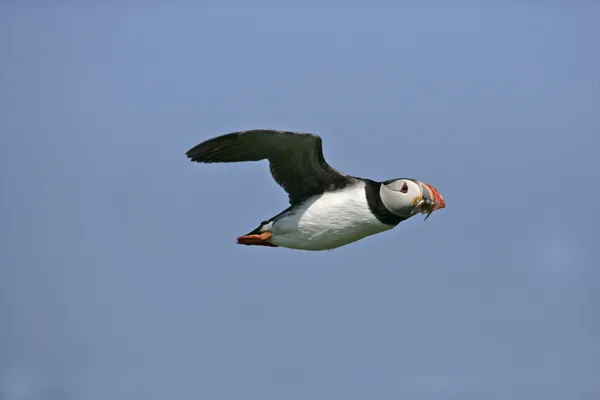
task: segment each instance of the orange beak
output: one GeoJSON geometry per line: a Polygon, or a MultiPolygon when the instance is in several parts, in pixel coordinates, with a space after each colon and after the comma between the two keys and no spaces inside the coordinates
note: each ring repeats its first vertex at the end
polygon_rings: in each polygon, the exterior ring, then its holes
{"type": "Polygon", "coordinates": [[[423,196],[424,198],[428,199],[434,203],[432,210],[433,211],[440,209],[445,208],[445,202],[442,195],[439,192],[439,191],[432,186],[428,184],[423,183],[424,188],[430,193],[424,193],[423,196]]]}

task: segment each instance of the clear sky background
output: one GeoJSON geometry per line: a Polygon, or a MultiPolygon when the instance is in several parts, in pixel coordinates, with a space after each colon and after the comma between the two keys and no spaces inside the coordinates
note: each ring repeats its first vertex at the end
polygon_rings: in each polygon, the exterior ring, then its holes
{"type": "Polygon", "coordinates": [[[0,384],[3,400],[290,399],[503,399],[600,399],[600,278],[598,218],[600,163],[600,8],[588,1],[475,6],[471,3],[421,6],[261,5],[192,5],[184,3],[80,5],[11,2],[0,6],[0,384]],[[343,172],[379,180],[411,176],[436,186],[448,205],[425,221],[418,216],[393,230],[330,252],[308,252],[236,245],[235,238],[287,207],[287,195],[271,180],[266,163],[203,165],[188,162],[183,153],[203,139],[252,127],[298,130],[322,134],[326,159],[343,172]]]}

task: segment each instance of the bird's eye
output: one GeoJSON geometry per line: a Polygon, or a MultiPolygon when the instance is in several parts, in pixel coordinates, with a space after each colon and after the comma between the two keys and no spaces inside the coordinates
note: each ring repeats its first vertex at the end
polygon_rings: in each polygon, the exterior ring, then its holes
{"type": "Polygon", "coordinates": [[[406,182],[404,182],[404,183],[400,191],[400,192],[405,193],[409,192],[408,191],[408,186],[406,182]]]}

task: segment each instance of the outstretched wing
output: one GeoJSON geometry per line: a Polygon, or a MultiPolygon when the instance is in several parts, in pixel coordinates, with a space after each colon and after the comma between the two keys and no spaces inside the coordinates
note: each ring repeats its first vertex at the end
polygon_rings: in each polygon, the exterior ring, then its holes
{"type": "Polygon", "coordinates": [[[325,191],[343,187],[354,181],[354,178],[334,169],[325,161],[322,150],[322,140],[317,134],[271,130],[249,130],[238,132],[230,133],[207,140],[190,149],[186,154],[192,161],[205,163],[257,161],[267,159],[270,165],[270,170],[274,179],[289,195],[290,204],[295,204],[315,194],[319,194],[325,191]]]}

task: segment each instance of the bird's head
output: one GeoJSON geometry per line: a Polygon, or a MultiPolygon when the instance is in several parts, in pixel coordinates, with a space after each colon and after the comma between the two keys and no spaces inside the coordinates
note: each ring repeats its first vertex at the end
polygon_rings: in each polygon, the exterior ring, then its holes
{"type": "Polygon", "coordinates": [[[445,202],[441,194],[433,186],[414,179],[403,178],[383,182],[380,189],[380,195],[384,206],[392,213],[402,217],[409,218],[419,213],[427,214],[426,220],[432,212],[445,207],[445,202]]]}

